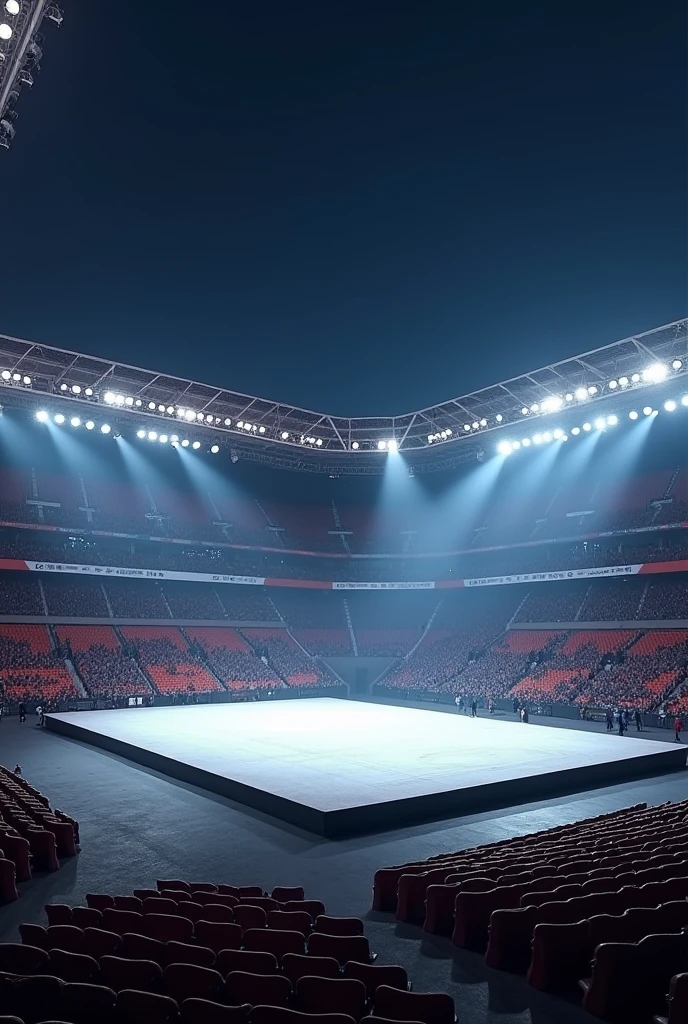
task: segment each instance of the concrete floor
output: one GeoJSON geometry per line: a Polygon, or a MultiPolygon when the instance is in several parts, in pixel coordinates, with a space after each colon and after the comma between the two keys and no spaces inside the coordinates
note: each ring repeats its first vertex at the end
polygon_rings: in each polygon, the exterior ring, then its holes
{"type": "Polygon", "coordinates": [[[592,1021],[579,1009],[531,990],[523,980],[488,970],[480,957],[454,950],[448,941],[422,939],[420,930],[396,924],[391,917],[370,914],[372,877],[376,868],[518,835],[644,801],[651,803],[688,798],[688,774],[674,774],[486,814],[343,841],[322,840],[211,795],[165,778],[107,753],[38,729],[31,721],[21,727],[15,717],[0,723],[0,763],[12,766],[18,759],[27,778],[46,793],[54,806],[62,807],[81,821],[82,853],[52,875],[38,877],[22,886],[21,900],[0,910],[0,940],[16,939],[19,922],[44,920],[42,908],[45,902],[83,903],[86,891],[130,892],[136,886],[154,885],[156,877],[181,877],[248,884],[304,884],[308,895],[323,899],[331,913],[367,917],[366,930],[382,961],[405,965],[418,990],[444,990],[453,994],[461,1024],[528,1024],[592,1021]]]}

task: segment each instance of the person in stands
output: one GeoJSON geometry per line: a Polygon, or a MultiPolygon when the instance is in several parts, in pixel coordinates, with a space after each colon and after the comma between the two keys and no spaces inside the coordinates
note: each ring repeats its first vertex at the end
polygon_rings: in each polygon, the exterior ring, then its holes
{"type": "Polygon", "coordinates": [[[683,727],[682,724],[682,719],[677,715],[674,722],[675,736],[675,742],[680,742],[680,735],[683,727]]]}

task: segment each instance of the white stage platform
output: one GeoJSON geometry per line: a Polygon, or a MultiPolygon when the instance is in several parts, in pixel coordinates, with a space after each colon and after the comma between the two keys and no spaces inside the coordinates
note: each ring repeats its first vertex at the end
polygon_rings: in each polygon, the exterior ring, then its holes
{"type": "Polygon", "coordinates": [[[48,729],[97,745],[187,782],[207,788],[319,834],[337,836],[375,830],[550,796],[559,793],[686,767],[686,752],[666,744],[569,729],[545,728],[520,723],[352,701],[324,698],[256,703],[83,712],[47,716],[48,729]]]}

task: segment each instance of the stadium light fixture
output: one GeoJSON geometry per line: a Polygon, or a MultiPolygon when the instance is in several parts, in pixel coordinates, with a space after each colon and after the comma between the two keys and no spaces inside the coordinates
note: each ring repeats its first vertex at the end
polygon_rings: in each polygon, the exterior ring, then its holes
{"type": "Polygon", "coordinates": [[[195,414],[193,410],[186,410],[184,416],[188,423],[189,422],[195,419],[195,414]]]}
{"type": "Polygon", "coordinates": [[[85,396],[88,397],[92,397],[94,393],[92,388],[88,387],[87,387],[84,392],[85,396]]]}
{"type": "Polygon", "coordinates": [[[650,365],[643,372],[643,380],[652,383],[658,383],[663,381],[666,377],[668,372],[667,367],[663,364],[658,362],[650,365]]]}
{"type": "Polygon", "coordinates": [[[524,406],[523,406],[521,410],[522,415],[526,416],[527,414],[528,416],[529,411],[528,407],[524,406]]]}
{"type": "Polygon", "coordinates": [[[110,434],[111,430],[111,428],[109,424],[105,423],[100,428],[102,434],[106,435],[110,434]]]}
{"type": "Polygon", "coordinates": [[[513,451],[516,451],[520,449],[521,445],[522,444],[518,441],[514,441],[511,443],[511,447],[513,451]]]}
{"type": "Polygon", "coordinates": [[[103,396],[105,404],[114,404],[115,400],[115,396],[113,392],[107,391],[103,396]]]}
{"type": "Polygon", "coordinates": [[[131,407],[134,405],[134,401],[133,397],[129,396],[128,395],[125,399],[125,404],[127,407],[131,407]]]}
{"type": "Polygon", "coordinates": [[[148,407],[149,411],[155,411],[156,406],[154,402],[150,401],[148,404],[148,407]]]}
{"type": "Polygon", "coordinates": [[[677,406],[676,401],[672,400],[667,400],[664,404],[664,409],[668,412],[672,412],[676,410],[677,406]]]}
{"type": "MultiPolygon", "coordinates": [[[[530,412],[534,413],[538,412],[540,407],[538,403],[533,403],[530,407],[530,412]]],[[[543,407],[544,409],[544,405],[543,403],[543,407]]]]}
{"type": "Polygon", "coordinates": [[[571,432],[573,436],[578,436],[581,432],[581,431],[580,427],[576,426],[574,427],[573,427],[571,432]]]}
{"type": "Polygon", "coordinates": [[[166,444],[168,441],[168,435],[162,433],[159,437],[159,443],[166,444]]]}
{"type": "Polygon", "coordinates": [[[146,435],[146,431],[142,429],[139,429],[136,436],[140,439],[145,439],[146,435]]]}
{"type": "Polygon", "coordinates": [[[636,384],[640,382],[641,378],[640,374],[636,372],[632,375],[631,380],[632,383],[636,384]]]}
{"type": "Polygon", "coordinates": [[[497,414],[495,418],[495,419],[497,423],[501,423],[503,421],[503,417],[502,414],[497,414]]]}
{"type": "Polygon", "coordinates": [[[482,418],[480,421],[480,426],[483,427],[483,428],[487,426],[487,420],[486,418],[482,418]]]}
{"type": "Polygon", "coordinates": [[[606,421],[608,426],[616,426],[618,423],[618,417],[615,415],[611,415],[607,417],[607,421],[606,421]]]}
{"type": "Polygon", "coordinates": [[[87,430],[92,430],[95,428],[95,424],[93,420],[90,420],[86,421],[85,426],[87,430]]]}
{"type": "Polygon", "coordinates": [[[539,432],[533,436],[533,443],[536,445],[540,445],[542,442],[542,436],[539,432]]]}
{"type": "Polygon", "coordinates": [[[2,380],[9,381],[11,380],[11,372],[8,370],[3,370],[0,376],[2,380]]]}
{"type": "Polygon", "coordinates": [[[48,422],[49,417],[47,412],[44,410],[39,410],[36,414],[36,420],[41,423],[45,423],[48,422]]]}
{"type": "Polygon", "coordinates": [[[387,446],[390,453],[394,453],[398,451],[398,442],[395,438],[388,440],[387,446]]]}
{"type": "MultiPolygon", "coordinates": [[[[60,384],[60,391],[65,393],[68,389],[68,385],[64,382],[60,384]]],[[[9,373],[8,373],[7,379],[10,380],[9,373]]]]}
{"type": "Polygon", "coordinates": [[[542,403],[542,410],[549,412],[555,412],[560,410],[564,403],[560,395],[553,395],[546,398],[542,403]]]}
{"type": "Polygon", "coordinates": [[[10,40],[13,34],[12,28],[6,23],[2,23],[0,26],[0,40],[6,41],[10,40]]]}
{"type": "Polygon", "coordinates": [[[549,432],[545,432],[542,436],[542,439],[544,443],[550,443],[552,440],[553,435],[549,432]]]}
{"type": "Polygon", "coordinates": [[[507,441],[502,441],[498,443],[497,448],[498,453],[504,456],[510,455],[512,450],[511,443],[507,441]]]}
{"type": "Polygon", "coordinates": [[[684,407],[688,407],[688,394],[684,395],[683,395],[681,399],[681,403],[684,407]]]}
{"type": "Polygon", "coordinates": [[[194,441],[192,444],[192,449],[197,450],[201,447],[201,443],[198,441],[194,441]]]}
{"type": "Polygon", "coordinates": [[[224,419],[224,424],[226,427],[230,427],[232,422],[230,417],[224,419]]]}
{"type": "Polygon", "coordinates": [[[683,363],[681,359],[674,359],[672,362],[672,369],[675,371],[681,370],[683,363]]]}
{"type": "Polygon", "coordinates": [[[379,451],[384,451],[387,447],[387,442],[383,440],[379,440],[377,444],[377,447],[379,451]]]}
{"type": "Polygon", "coordinates": [[[588,422],[587,422],[583,424],[583,429],[586,433],[587,432],[591,431],[592,427],[592,425],[588,422]]]}
{"type": "Polygon", "coordinates": [[[574,397],[573,393],[566,393],[565,398],[566,402],[569,402],[573,401],[574,397]]]}
{"type": "Polygon", "coordinates": [[[614,379],[613,379],[608,382],[608,388],[611,390],[616,390],[618,386],[618,381],[614,379]]]}
{"type": "Polygon", "coordinates": [[[596,419],[594,425],[597,430],[605,430],[606,422],[604,418],[601,417],[596,419]]]}
{"type": "Polygon", "coordinates": [[[170,442],[174,445],[174,444],[178,443],[179,439],[178,435],[174,434],[172,434],[170,438],[170,442]]]}
{"type": "Polygon", "coordinates": [[[64,424],[65,420],[65,418],[63,414],[59,413],[55,415],[54,420],[56,424],[60,425],[64,424]]]}
{"type": "Polygon", "coordinates": [[[480,425],[478,421],[474,421],[472,424],[472,429],[474,430],[478,430],[480,425]]]}
{"type": "Polygon", "coordinates": [[[638,412],[632,409],[629,413],[629,418],[632,420],[637,420],[638,418],[638,412]]]}
{"type": "Polygon", "coordinates": [[[286,431],[282,431],[280,436],[283,441],[285,441],[289,439],[289,433],[286,431]]]}
{"type": "Polygon", "coordinates": [[[78,427],[81,425],[81,421],[79,417],[75,416],[70,419],[70,423],[72,427],[78,427]]]}
{"type": "Polygon", "coordinates": [[[185,448],[187,448],[188,447],[190,443],[188,439],[183,439],[181,443],[181,446],[185,448]]]}
{"type": "Polygon", "coordinates": [[[354,441],[351,446],[353,450],[359,450],[360,444],[359,446],[359,442],[355,441],[354,441]]]}
{"type": "Polygon", "coordinates": [[[134,405],[136,406],[134,407],[140,408],[142,405],[142,400],[140,399],[136,399],[134,405]]]}
{"type": "Polygon", "coordinates": [[[629,380],[627,376],[621,376],[618,381],[619,385],[623,388],[627,387],[629,384],[629,380]]]}
{"type": "Polygon", "coordinates": [[[585,388],[581,387],[576,390],[575,396],[578,401],[583,401],[587,400],[588,396],[588,392],[585,388]]]}
{"type": "Polygon", "coordinates": [[[529,438],[524,438],[521,443],[523,447],[528,447],[532,444],[529,438]]]}
{"type": "Polygon", "coordinates": [[[643,409],[643,413],[646,417],[651,415],[653,410],[651,406],[645,406],[643,409]]]}
{"type": "Polygon", "coordinates": [[[152,430],[148,432],[147,437],[149,441],[153,442],[157,441],[158,435],[156,431],[152,430]]]}
{"type": "Polygon", "coordinates": [[[80,394],[81,392],[81,388],[78,384],[74,384],[71,389],[72,393],[76,395],[80,394]]]}
{"type": "Polygon", "coordinates": [[[597,394],[598,390],[596,386],[592,385],[588,387],[588,395],[592,397],[597,394]]]}
{"type": "Polygon", "coordinates": [[[557,440],[561,440],[564,436],[564,431],[560,428],[556,428],[553,432],[553,438],[557,440]]]}
{"type": "Polygon", "coordinates": [[[215,454],[219,453],[220,450],[219,445],[215,444],[210,449],[211,453],[215,454]]]}
{"type": "Polygon", "coordinates": [[[322,446],[323,443],[322,438],[317,438],[316,442],[315,442],[318,447],[322,446]]]}
{"type": "Polygon", "coordinates": [[[20,7],[19,0],[6,0],[5,9],[9,15],[15,16],[20,12],[20,7]]]}
{"type": "Polygon", "coordinates": [[[172,415],[174,412],[174,407],[170,406],[169,405],[166,409],[166,411],[168,415],[172,415]]]}

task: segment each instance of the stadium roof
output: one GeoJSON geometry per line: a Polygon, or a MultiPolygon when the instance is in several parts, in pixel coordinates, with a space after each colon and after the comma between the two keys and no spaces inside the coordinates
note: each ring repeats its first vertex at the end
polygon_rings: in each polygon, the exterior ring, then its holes
{"type": "Polygon", "coordinates": [[[118,362],[0,335],[0,399],[5,405],[58,412],[61,405],[70,416],[88,406],[118,430],[154,429],[183,430],[186,434],[231,449],[232,455],[290,469],[341,474],[380,473],[389,444],[408,454],[409,465],[420,471],[441,469],[469,459],[482,458],[487,444],[496,445],[496,431],[532,430],[532,420],[545,430],[554,425],[554,415],[566,430],[583,405],[612,402],[616,411],[639,401],[637,392],[662,398],[677,391],[688,389],[688,317],[439,404],[391,417],[339,417],[118,362]]]}

